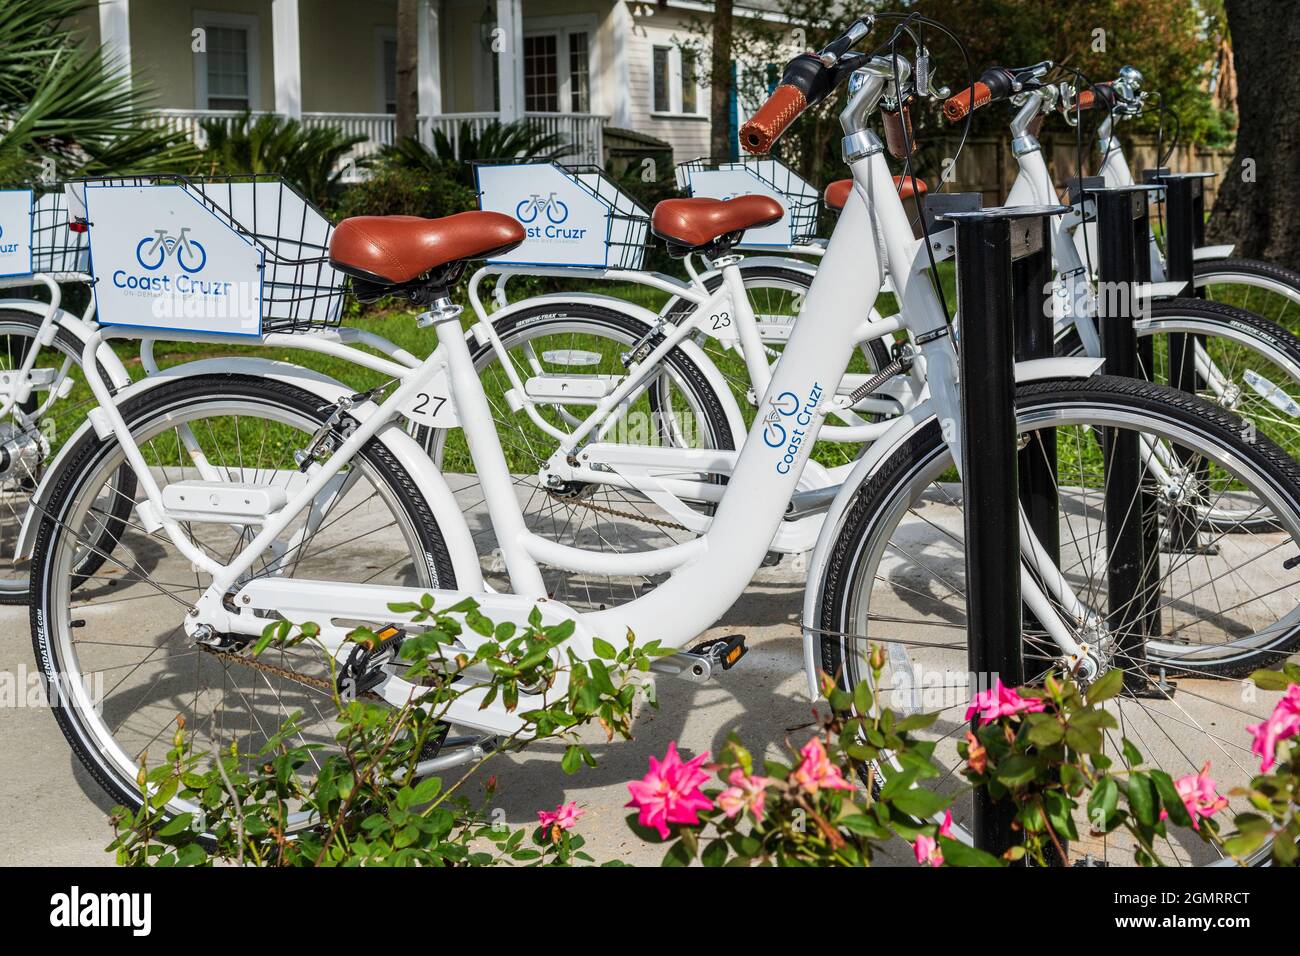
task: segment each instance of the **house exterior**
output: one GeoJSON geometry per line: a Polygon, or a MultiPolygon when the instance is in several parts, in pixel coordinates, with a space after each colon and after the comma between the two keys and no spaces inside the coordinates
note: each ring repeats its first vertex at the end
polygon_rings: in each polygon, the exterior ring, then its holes
{"type": "MultiPolygon", "coordinates": [[[[462,127],[524,118],[575,143],[577,161],[602,163],[604,128],[630,129],[669,143],[678,161],[708,154],[710,131],[707,66],[692,49],[692,22],[709,16],[710,3],[685,0],[419,0],[419,135],[426,140],[439,128],[454,139],[462,127]]],[[[156,89],[160,121],[200,136],[199,123],[203,118],[237,116],[245,110],[295,116],[310,124],[333,124],[367,137],[365,151],[394,140],[397,0],[105,0],[81,17],[89,41],[104,44],[119,63],[156,89]]],[[[736,6],[742,15],[771,16],[770,0],[753,0],[736,6]]]]}

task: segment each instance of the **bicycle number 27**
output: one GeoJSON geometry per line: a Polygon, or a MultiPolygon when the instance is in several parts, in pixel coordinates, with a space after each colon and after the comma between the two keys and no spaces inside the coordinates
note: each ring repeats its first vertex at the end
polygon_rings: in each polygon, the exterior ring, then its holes
{"type": "Polygon", "coordinates": [[[459,426],[459,420],[452,401],[445,371],[435,375],[428,385],[413,396],[401,410],[402,414],[412,422],[418,425],[435,428],[450,428],[459,426]]]}

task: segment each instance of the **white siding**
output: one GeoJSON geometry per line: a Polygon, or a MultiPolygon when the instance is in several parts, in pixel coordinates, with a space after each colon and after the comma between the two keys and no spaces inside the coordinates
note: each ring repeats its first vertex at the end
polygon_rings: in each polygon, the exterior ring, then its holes
{"type": "MultiPolygon", "coordinates": [[[[670,117],[653,114],[653,47],[658,46],[678,46],[681,42],[697,39],[690,31],[689,20],[662,10],[657,10],[651,17],[634,17],[634,26],[629,42],[629,95],[633,128],[666,141],[672,145],[675,163],[708,155],[710,135],[708,87],[703,85],[698,92],[698,117],[670,117]]],[[[701,57],[700,74],[707,72],[707,64],[701,57]]],[[[673,83],[680,82],[675,73],[673,83]]]]}

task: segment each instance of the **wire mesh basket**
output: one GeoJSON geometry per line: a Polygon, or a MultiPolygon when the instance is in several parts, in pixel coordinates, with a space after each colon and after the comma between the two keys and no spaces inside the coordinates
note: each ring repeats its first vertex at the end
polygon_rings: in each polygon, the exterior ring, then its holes
{"type": "Polygon", "coordinates": [[[509,214],[524,225],[527,236],[522,246],[488,262],[502,264],[640,270],[648,246],[650,213],[598,166],[507,162],[476,162],[474,166],[480,208],[509,214]]]}
{"type": "Polygon", "coordinates": [[[88,239],[84,225],[70,220],[66,194],[61,186],[37,185],[32,210],[32,271],[59,277],[83,277],[89,272],[88,253],[88,239]]]}
{"type": "MultiPolygon", "coordinates": [[[[333,227],[329,220],[292,186],[276,176],[257,175],[201,177],[157,176],[92,178],[67,184],[70,215],[88,221],[97,296],[104,281],[120,281],[97,268],[99,240],[130,243],[143,269],[158,269],[160,263],[173,256],[181,272],[196,274],[208,266],[208,254],[200,240],[186,235],[194,225],[181,228],[179,237],[142,216],[116,210],[106,219],[96,212],[96,191],[122,187],[142,190],[160,187],[180,188],[218,222],[250,247],[257,261],[255,283],[259,325],[254,334],[313,332],[337,326],[342,318],[346,277],[331,268],[328,259],[329,242],[333,227]]],[[[140,322],[115,321],[100,310],[101,322],[132,325],[140,322]]],[[[199,216],[198,223],[211,225],[199,216]]]]}
{"type": "Polygon", "coordinates": [[[677,184],[691,196],[728,199],[738,195],[755,194],[768,195],[780,202],[787,212],[782,221],[745,236],[747,245],[802,245],[816,238],[821,207],[820,191],[783,163],[769,156],[747,157],[734,160],[715,160],[700,158],[677,164],[677,184]]]}

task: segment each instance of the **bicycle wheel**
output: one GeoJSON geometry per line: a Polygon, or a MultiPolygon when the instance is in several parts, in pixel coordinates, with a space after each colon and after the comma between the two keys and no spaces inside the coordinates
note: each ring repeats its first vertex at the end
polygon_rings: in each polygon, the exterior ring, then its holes
{"type": "MultiPolygon", "coordinates": [[[[547,464],[559,443],[520,411],[513,412],[505,396],[510,385],[492,347],[471,345],[529,530],[555,541],[588,550],[621,553],[662,548],[697,536],[642,492],[619,486],[612,472],[608,483],[548,481],[547,464]]],[[[616,311],[582,303],[561,305],[551,302],[517,312],[494,324],[520,380],[544,385],[546,376],[564,376],[569,382],[599,381],[601,376],[625,377],[624,355],[650,330],[642,323],[616,311]]],[[[725,411],[702,368],[680,349],[673,349],[651,375],[647,389],[615,419],[617,424],[602,442],[654,448],[733,449],[734,441],[725,411]]],[[[429,431],[426,447],[446,475],[466,511],[488,579],[504,587],[503,566],[483,506],[483,496],[461,431],[429,431]]],[[[597,608],[631,600],[662,581],[660,576],[580,575],[545,566],[542,571],[552,597],[577,608],[597,608]]],[[[544,420],[561,431],[571,431],[593,408],[590,399],[557,399],[537,408],[544,420]]],[[[713,507],[709,501],[691,502],[692,513],[707,516],[713,507]]],[[[724,477],[705,477],[708,485],[722,485],[724,477]]],[[[700,477],[678,469],[677,477],[700,477]]]]}
{"type": "MultiPolygon", "coordinates": [[[[92,400],[80,370],[82,342],[68,330],[58,326],[50,346],[41,347],[36,344],[42,317],[18,309],[0,309],[0,372],[19,370],[31,349],[40,347],[33,369],[57,373],[64,370],[73,383],[65,397],[56,400],[38,417],[32,418],[46,402],[49,391],[38,391],[0,422],[0,604],[26,604],[29,597],[28,579],[30,568],[27,561],[15,562],[13,557],[32,496],[53,457],[85,418],[92,400]],[[20,421],[19,412],[31,421],[20,421]]],[[[119,504],[108,516],[102,531],[107,537],[120,532],[130,509],[119,504]]],[[[93,549],[86,549],[80,568],[84,574],[94,574],[100,560],[93,549]]],[[[134,494],[134,476],[126,468],[116,477],[124,497],[134,494]]]]}
{"type": "Polygon", "coordinates": [[[1238,258],[1196,261],[1193,265],[1193,286],[1205,299],[1246,309],[1290,330],[1300,331],[1300,272],[1264,261],[1238,258]]]}
{"type": "MultiPolygon", "coordinates": [[[[92,432],[80,439],[53,480],[36,541],[31,619],[34,645],[56,719],[81,763],[114,799],[134,807],[141,802],[135,776],[142,760],[156,767],[164,757],[180,715],[193,753],[201,757],[236,746],[250,763],[288,717],[301,712],[300,726],[288,743],[332,746],[337,729],[328,662],[320,648],[310,643],[270,649],[254,661],[249,638],[224,634],[202,646],[183,632],[184,618],[209,581],[161,530],[150,534],[133,518],[93,576],[77,573],[77,555],[95,536],[124,457],[116,440],[100,441],[92,432]]],[[[304,478],[293,460],[332,412],[323,400],[282,382],[234,375],[209,375],[163,383],[122,404],[121,412],[161,488],[196,476],[199,455],[225,479],[266,486],[290,486],[304,478]]],[[[248,575],[433,588],[455,586],[454,575],[438,525],[411,477],[381,443],[372,439],[305,515],[300,515],[248,575]]],[[[226,561],[259,530],[253,525],[191,521],[184,524],[191,541],[218,561],[226,561]]],[[[195,809],[176,797],[167,806],[172,813],[195,809]]],[[[289,822],[296,828],[306,821],[299,814],[289,822]]]]}
{"type": "MultiPolygon", "coordinates": [[[[1088,380],[1033,383],[1018,390],[1018,421],[1025,452],[1055,463],[1059,498],[1059,567],[1087,612],[1086,620],[1068,614],[1058,594],[1055,603],[1075,638],[1088,642],[1096,675],[1119,666],[1148,688],[1147,697],[1127,691],[1106,704],[1122,730],[1107,737],[1107,751],[1119,752],[1122,736],[1134,742],[1149,763],[1179,778],[1210,760],[1221,794],[1247,782],[1259,767],[1243,727],[1269,714],[1278,695],[1262,691],[1247,701],[1235,681],[1224,680],[1285,661],[1300,642],[1300,583],[1284,564],[1300,550],[1300,467],[1265,438],[1247,443],[1234,416],[1199,399],[1139,380],[1098,377],[1088,380]],[[1196,524],[1196,548],[1169,548],[1170,533],[1184,517],[1178,496],[1151,486],[1150,455],[1143,457],[1143,486],[1156,494],[1127,510],[1162,542],[1146,563],[1151,589],[1143,609],[1152,626],[1144,663],[1123,649],[1108,628],[1109,602],[1110,568],[1103,508],[1102,435],[1134,434],[1151,445],[1157,442],[1208,475],[1195,488],[1196,494],[1249,493],[1281,530],[1270,534],[1208,533],[1196,524]]],[[[888,661],[880,690],[885,703],[901,711],[939,711],[932,733],[936,759],[945,769],[940,786],[957,793],[959,762],[955,744],[968,727],[963,716],[972,692],[967,660],[964,584],[963,503],[960,486],[942,481],[953,462],[934,421],[909,438],[863,485],[841,522],[819,595],[820,667],[850,688],[870,673],[862,659],[871,641],[885,645],[888,661]]],[[[1027,678],[1038,683],[1060,653],[1033,621],[1024,631],[1027,678]]],[[[1117,864],[1132,862],[1132,847],[1114,834],[1086,837],[1071,851],[1117,864]]],[[[1215,855],[1197,838],[1180,838],[1160,850],[1173,863],[1211,863],[1215,855]]],[[[959,823],[970,817],[969,796],[962,796],[953,812],[959,823]]],[[[1079,818],[1080,834],[1088,834],[1088,821],[1079,818]]]]}
{"type": "MultiPolygon", "coordinates": [[[[748,267],[741,266],[744,284],[771,362],[779,358],[812,281],[812,276],[798,269],[768,265],[748,267]]],[[[723,347],[717,340],[700,332],[695,340],[727,380],[748,425],[752,424],[760,396],[756,395],[743,357],[736,351],[723,347]]],[[[871,375],[891,362],[887,343],[883,338],[860,344],[846,371],[850,375],[871,375]]],[[[862,444],[824,441],[815,444],[811,459],[827,467],[840,466],[854,461],[861,454],[862,444]]],[[[695,305],[675,296],[660,312],[670,317],[689,314],[695,305]]],[[[709,292],[716,291],[724,281],[720,273],[704,280],[709,292]]],[[[864,420],[871,420],[875,416],[863,415],[864,420]]]]}

